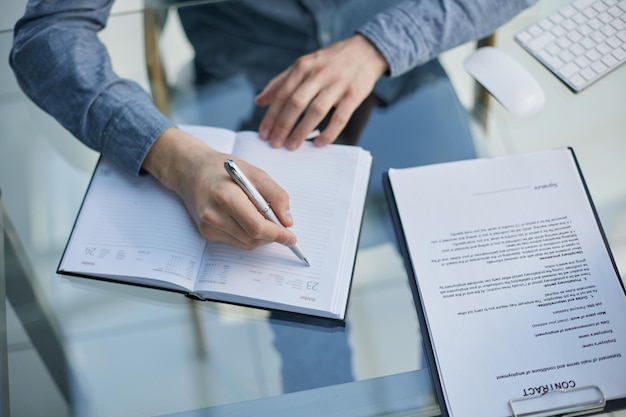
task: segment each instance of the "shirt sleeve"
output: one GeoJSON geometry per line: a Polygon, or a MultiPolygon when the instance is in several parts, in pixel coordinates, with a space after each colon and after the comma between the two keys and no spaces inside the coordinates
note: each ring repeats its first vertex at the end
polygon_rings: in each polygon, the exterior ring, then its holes
{"type": "Polygon", "coordinates": [[[97,37],[97,33],[105,26],[113,0],[65,0],[61,1],[29,0],[25,14],[17,23],[14,30],[14,41],[10,56],[10,62],[20,87],[38,106],[51,115],[75,136],[88,146],[101,153],[132,173],[138,173],[149,149],[159,135],[174,124],[158,111],[147,92],[136,83],[119,77],[113,72],[107,50],[97,37]]]}
{"type": "Polygon", "coordinates": [[[412,69],[433,59],[443,52],[461,44],[487,36],[522,10],[538,0],[408,0],[379,13],[357,31],[367,38],[381,51],[389,66],[389,75],[393,77],[401,75],[412,69]]]}

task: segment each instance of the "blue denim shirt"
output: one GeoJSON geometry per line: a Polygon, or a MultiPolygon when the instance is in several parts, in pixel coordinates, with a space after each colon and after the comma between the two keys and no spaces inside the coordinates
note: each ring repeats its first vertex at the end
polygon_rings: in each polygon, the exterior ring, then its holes
{"type": "MultiPolygon", "coordinates": [[[[194,13],[192,8],[180,8],[181,20],[196,52],[196,65],[216,78],[244,69],[257,85],[261,85],[293,62],[298,56],[358,32],[368,38],[383,54],[389,65],[389,74],[378,82],[374,91],[385,101],[391,101],[421,77],[419,67],[449,48],[485,36],[537,0],[262,0],[221,2],[207,9],[211,13],[194,13]]],[[[24,16],[16,24],[10,62],[21,88],[38,105],[88,146],[112,159],[131,172],[137,173],[154,140],[166,129],[175,124],[157,110],[147,92],[134,82],[120,78],[112,70],[107,51],[96,35],[105,26],[113,0],[29,0],[24,16]]]]}

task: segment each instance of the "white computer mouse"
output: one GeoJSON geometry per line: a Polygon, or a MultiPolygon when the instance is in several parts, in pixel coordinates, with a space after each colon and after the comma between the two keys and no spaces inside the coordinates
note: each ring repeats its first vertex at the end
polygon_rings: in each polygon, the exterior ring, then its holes
{"type": "Polygon", "coordinates": [[[478,49],[464,60],[463,65],[466,71],[478,82],[490,92],[493,97],[512,113],[520,117],[529,117],[537,113],[544,105],[545,97],[541,87],[531,74],[514,59],[503,51],[494,47],[487,46],[478,49]]]}

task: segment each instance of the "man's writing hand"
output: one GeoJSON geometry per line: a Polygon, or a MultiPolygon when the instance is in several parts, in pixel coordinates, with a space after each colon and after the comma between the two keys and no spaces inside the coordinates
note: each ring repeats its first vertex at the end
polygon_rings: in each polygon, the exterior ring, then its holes
{"type": "Polygon", "coordinates": [[[288,227],[293,224],[289,211],[288,194],[263,171],[231,155],[221,153],[216,151],[197,139],[176,128],[169,128],[157,139],[144,161],[143,167],[167,187],[176,192],[183,200],[191,217],[204,237],[209,241],[220,242],[244,249],[253,249],[266,243],[277,242],[287,246],[293,246],[296,242],[296,237],[292,232],[265,219],[241,189],[230,177],[224,168],[224,161],[229,158],[234,159],[265,198],[283,224],[288,227]]]}

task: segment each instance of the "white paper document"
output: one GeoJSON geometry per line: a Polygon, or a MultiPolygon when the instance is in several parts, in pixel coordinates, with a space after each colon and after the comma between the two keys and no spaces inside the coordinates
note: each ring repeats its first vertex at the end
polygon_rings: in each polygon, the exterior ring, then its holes
{"type": "Polygon", "coordinates": [[[597,386],[609,401],[626,397],[626,296],[571,150],[559,149],[515,156],[465,161],[389,171],[389,179],[416,281],[446,407],[451,417],[496,417],[513,415],[508,400],[529,397],[553,390],[597,386]]]}

